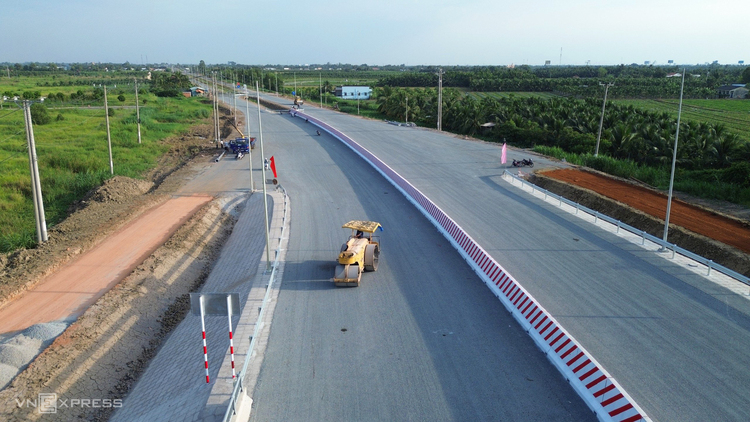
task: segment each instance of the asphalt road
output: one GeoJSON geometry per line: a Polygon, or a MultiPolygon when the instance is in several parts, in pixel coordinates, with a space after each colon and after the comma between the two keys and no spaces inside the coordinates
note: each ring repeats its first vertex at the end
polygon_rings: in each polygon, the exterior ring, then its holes
{"type": "MultiPolygon", "coordinates": [[[[301,120],[263,112],[263,136],[266,156],[274,155],[281,182],[291,197],[291,228],[283,278],[260,377],[254,393],[253,421],[445,420],[518,420],[573,421],[596,420],[593,414],[448,243],[404,197],[346,147],[327,135],[315,136],[315,128],[301,120]],[[349,232],[340,226],[350,219],[370,219],[383,223],[381,263],[378,272],[364,274],[359,288],[334,288],[331,279],[338,251],[349,232]]],[[[251,109],[251,136],[257,136],[257,109],[251,109]]]]}
{"type": "MultiPolygon", "coordinates": [[[[496,145],[466,140],[429,130],[401,127],[308,107],[306,112],[329,122],[377,155],[416,186],[450,215],[550,311],[563,325],[619,382],[652,419],[661,421],[750,420],[750,301],[713,284],[690,272],[522,193],[501,180],[500,176],[506,165],[499,164],[500,148],[496,145]]],[[[419,274],[448,259],[420,248],[425,261],[411,263],[419,274]]],[[[491,295],[487,290],[466,303],[455,305],[470,308],[489,318],[482,297],[491,295]]],[[[350,175],[344,183],[356,186],[360,198],[362,190],[353,181],[362,177],[350,175]]],[[[509,159],[529,156],[523,152],[509,151],[509,159]]],[[[389,261],[393,259],[387,242],[384,251],[389,261]]],[[[345,170],[353,165],[344,161],[337,163],[345,170]]],[[[304,121],[296,119],[297,126],[306,129],[304,121]]],[[[402,241],[407,234],[399,228],[399,237],[402,241]]],[[[465,362],[461,365],[481,365],[477,362],[465,362]]],[[[392,216],[403,223],[403,215],[392,216]]]]}

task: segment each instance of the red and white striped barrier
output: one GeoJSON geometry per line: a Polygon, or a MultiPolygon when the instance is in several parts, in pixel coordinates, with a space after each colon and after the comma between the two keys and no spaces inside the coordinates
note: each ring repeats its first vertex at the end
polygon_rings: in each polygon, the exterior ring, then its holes
{"type": "Polygon", "coordinates": [[[642,420],[650,420],[624,390],[568,332],[500,265],[452,219],[420,191],[372,153],[335,128],[298,110],[290,110],[292,116],[301,117],[318,126],[348,146],[369,163],[388,180],[433,223],[458,251],[545,353],[550,361],[556,366],[599,419],[604,421],[631,422],[642,420]]]}
{"type": "Polygon", "coordinates": [[[231,362],[232,374],[232,378],[235,379],[236,377],[235,367],[234,352],[233,344],[232,315],[232,299],[230,295],[227,295],[227,304],[228,310],[227,314],[228,316],[229,332],[230,350],[231,362]]]}
{"type": "Polygon", "coordinates": [[[206,383],[209,383],[209,374],[207,354],[206,332],[205,329],[205,318],[203,301],[203,297],[200,297],[200,311],[202,330],[204,361],[206,376],[206,383]]]}

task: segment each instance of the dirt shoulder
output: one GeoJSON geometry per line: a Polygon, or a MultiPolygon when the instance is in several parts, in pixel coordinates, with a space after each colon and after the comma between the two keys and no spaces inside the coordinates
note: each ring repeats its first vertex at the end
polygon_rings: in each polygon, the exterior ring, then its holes
{"type": "MultiPolygon", "coordinates": [[[[536,173],[530,175],[530,181],[543,188],[651,234],[660,238],[663,234],[667,198],[664,193],[595,171],[575,169],[563,169],[536,173]]],[[[707,209],[708,201],[695,204],[679,200],[673,200],[670,219],[669,242],[702,256],[744,275],[750,275],[750,223],[746,220],[719,212],[715,208],[734,211],[734,207],[720,205],[707,209]]],[[[739,216],[745,214],[740,210],[739,216]]]]}
{"type": "MultiPolygon", "coordinates": [[[[204,206],[126,278],[102,296],[58,337],[0,392],[0,420],[34,420],[44,416],[32,407],[18,405],[18,401],[35,400],[39,393],[56,393],[60,399],[106,399],[107,405],[67,408],[63,419],[106,420],[116,401],[123,398],[170,332],[183,318],[189,308],[189,292],[195,291],[203,282],[235,222],[234,213],[227,213],[216,200],[204,206]]],[[[110,235],[155,206],[165,201],[212,159],[216,153],[212,124],[195,126],[186,135],[163,140],[173,147],[170,152],[162,156],[157,167],[143,181],[116,176],[72,206],[70,217],[49,230],[50,241],[32,250],[22,250],[0,257],[0,304],[9,301],[80,254],[93,248],[110,235]]],[[[222,135],[227,137],[235,134],[228,119],[230,111],[222,106],[222,135]]]]}

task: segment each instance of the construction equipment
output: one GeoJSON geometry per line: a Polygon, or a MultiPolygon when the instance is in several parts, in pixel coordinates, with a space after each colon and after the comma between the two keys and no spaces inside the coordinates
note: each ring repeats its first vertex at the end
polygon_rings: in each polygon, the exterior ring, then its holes
{"type": "Polygon", "coordinates": [[[351,286],[355,287],[359,286],[361,275],[363,271],[376,271],[379,263],[380,247],[379,236],[373,236],[374,232],[379,229],[383,231],[381,226],[378,222],[353,220],[343,225],[342,228],[348,228],[352,230],[350,237],[342,246],[338,258],[338,264],[335,268],[333,280],[336,286],[351,286]]]}
{"type": "Polygon", "coordinates": [[[250,149],[254,149],[255,143],[256,138],[252,137],[238,137],[231,141],[226,144],[226,149],[231,150],[233,154],[235,154],[236,158],[241,159],[245,154],[249,153],[250,149]]]}

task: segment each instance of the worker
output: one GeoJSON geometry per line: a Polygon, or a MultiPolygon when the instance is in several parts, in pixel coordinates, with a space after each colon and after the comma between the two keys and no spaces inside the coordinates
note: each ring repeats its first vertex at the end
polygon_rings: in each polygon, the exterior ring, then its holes
{"type": "Polygon", "coordinates": [[[317,136],[320,136],[320,132],[321,131],[317,130],[316,131],[317,136]]]}
{"type": "Polygon", "coordinates": [[[362,239],[363,237],[363,232],[361,230],[357,230],[355,237],[358,239],[362,239]]]}

